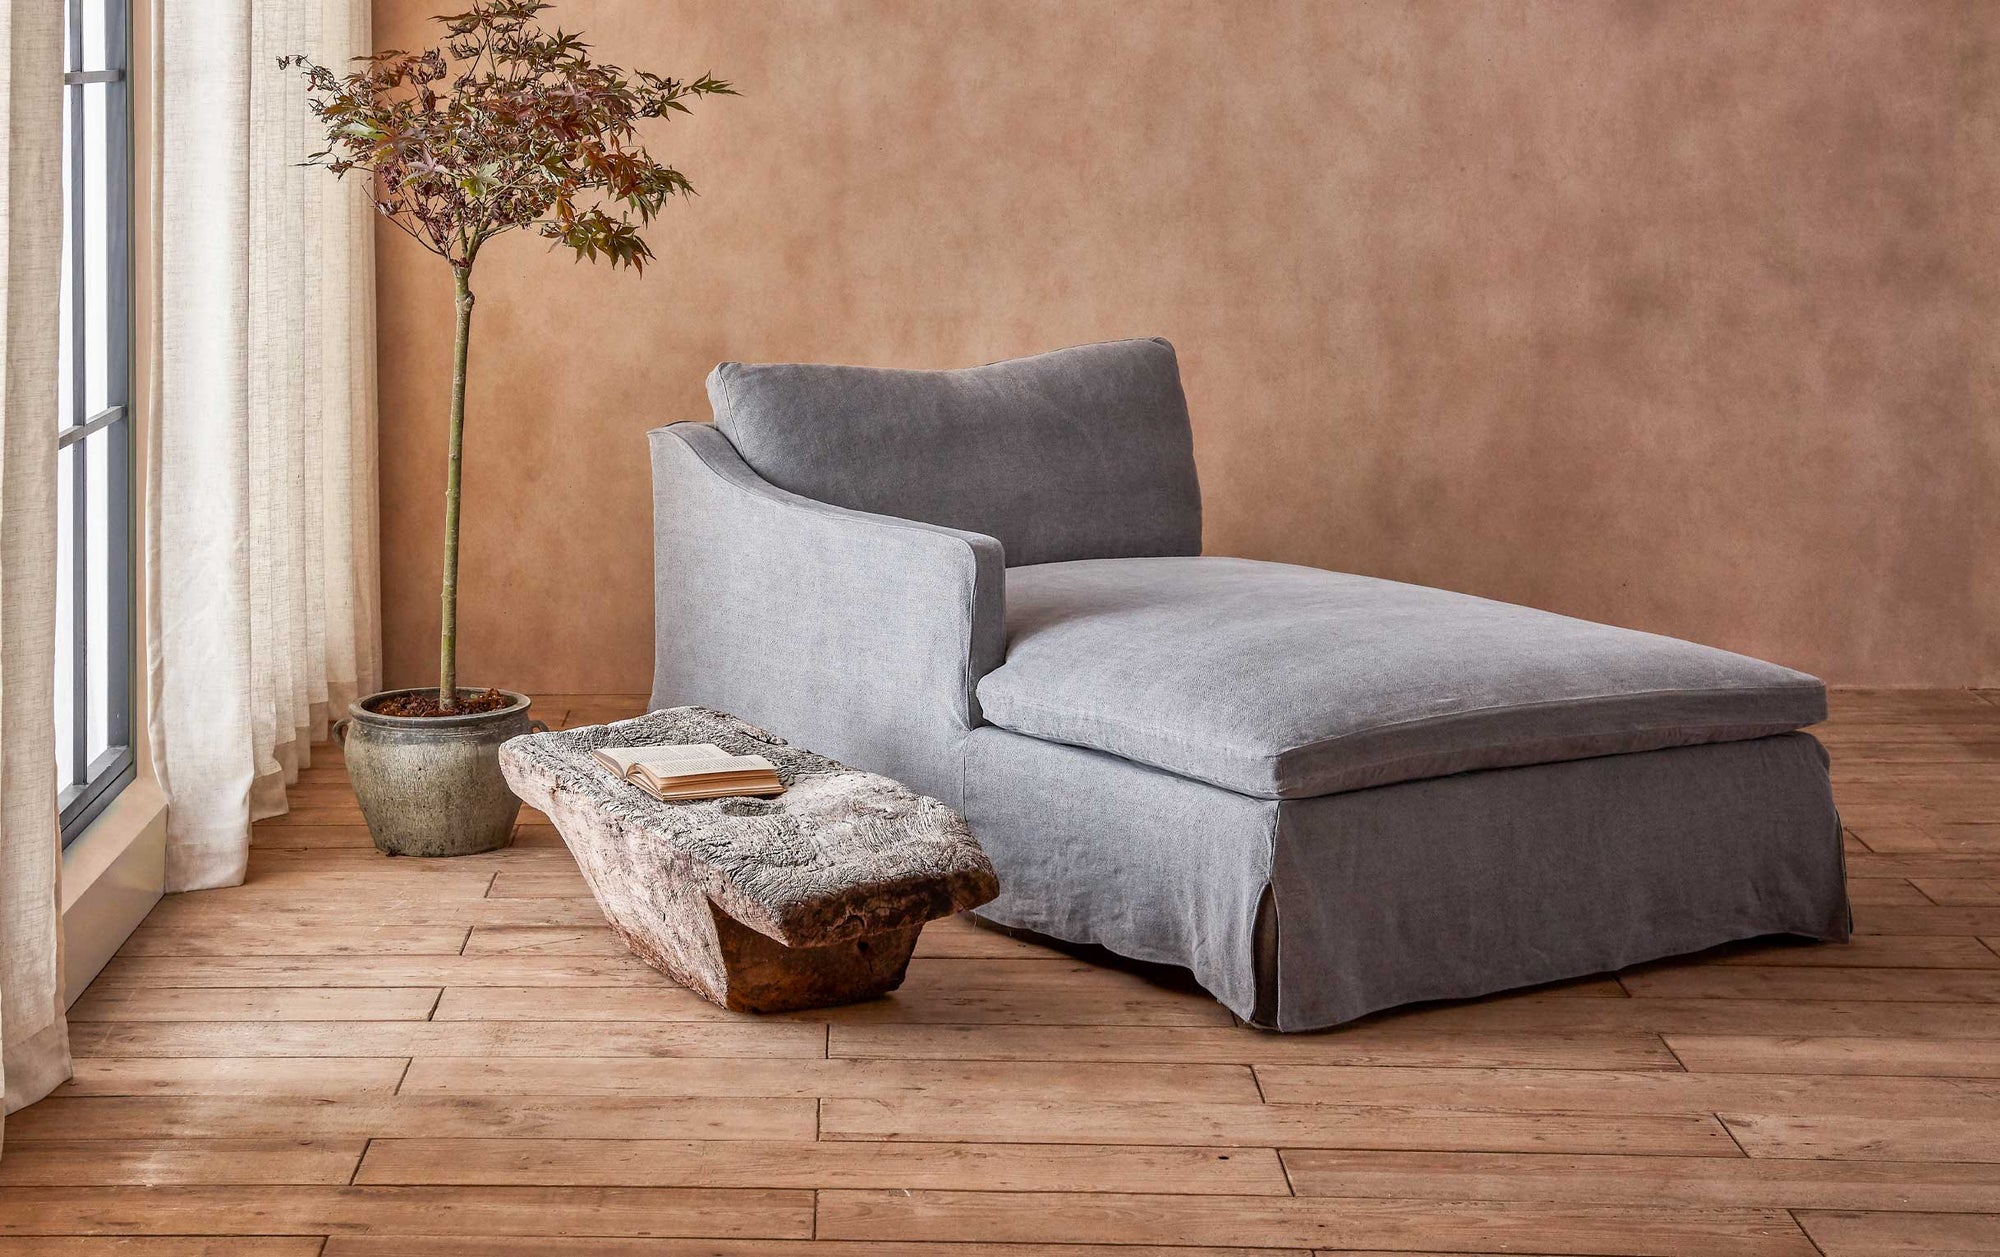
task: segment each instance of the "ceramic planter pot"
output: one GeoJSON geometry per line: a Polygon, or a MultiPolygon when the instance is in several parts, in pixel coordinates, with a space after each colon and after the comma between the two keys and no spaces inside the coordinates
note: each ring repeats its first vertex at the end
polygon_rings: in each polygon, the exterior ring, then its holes
{"type": "Polygon", "coordinates": [[[376,848],[390,855],[455,856],[495,850],[509,845],[520,804],[502,777],[497,751],[503,740],[547,727],[529,717],[530,699],[518,693],[501,691],[511,702],[493,711],[438,717],[399,717],[380,714],[370,708],[394,696],[436,692],[428,688],[379,692],[351,705],[348,719],[335,723],[333,733],[342,745],[348,773],[376,848]]]}

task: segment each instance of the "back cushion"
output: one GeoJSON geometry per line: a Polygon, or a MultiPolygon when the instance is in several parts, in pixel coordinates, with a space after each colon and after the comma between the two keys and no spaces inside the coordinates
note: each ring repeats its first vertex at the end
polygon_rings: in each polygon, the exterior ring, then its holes
{"type": "Polygon", "coordinates": [[[1194,555],[1201,551],[1201,515],[1188,414],[1172,345],[1153,338],[1095,344],[961,370],[921,371],[838,366],[722,363],[707,378],[717,423],[753,470],[784,490],[838,506],[979,532],[1002,541],[1008,566],[1094,558],[1194,555]]]}

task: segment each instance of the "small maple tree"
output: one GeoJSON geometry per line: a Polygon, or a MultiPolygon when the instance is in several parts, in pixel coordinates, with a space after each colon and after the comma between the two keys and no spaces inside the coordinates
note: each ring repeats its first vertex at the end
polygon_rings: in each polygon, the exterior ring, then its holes
{"type": "Polygon", "coordinates": [[[727,82],[707,75],[688,82],[597,62],[579,35],[541,27],[536,17],[553,6],[541,0],[474,0],[470,10],[435,18],[448,32],[443,47],[417,52],[390,50],[355,59],[360,67],[343,76],[300,55],[280,58],[279,67],[302,69],[310,109],[325,126],[327,146],[306,159],[341,176],[360,170],[372,176],[374,207],[383,218],[450,264],[455,284],[457,318],[449,433],[438,706],[445,712],[457,711],[456,608],[464,399],[474,263],[487,241],[511,231],[530,230],[585,259],[642,271],[653,255],[641,232],[674,197],[694,194],[680,172],[651,158],[639,140],[638,123],[687,111],[690,98],[735,94],[727,82]]]}

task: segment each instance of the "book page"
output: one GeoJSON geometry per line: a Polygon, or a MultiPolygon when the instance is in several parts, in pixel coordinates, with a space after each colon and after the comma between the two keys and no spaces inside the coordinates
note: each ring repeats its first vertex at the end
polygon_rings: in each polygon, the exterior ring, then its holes
{"type": "Polygon", "coordinates": [[[775,767],[766,759],[760,756],[693,757],[679,757],[667,760],[639,759],[629,772],[632,777],[642,776],[660,783],[693,780],[705,781],[749,776],[775,777],[775,767]]]}
{"type": "Polygon", "coordinates": [[[658,745],[627,747],[602,747],[593,752],[593,758],[609,771],[622,778],[628,777],[633,765],[641,763],[664,766],[695,761],[733,758],[715,744],[686,744],[682,745],[658,745]]]}

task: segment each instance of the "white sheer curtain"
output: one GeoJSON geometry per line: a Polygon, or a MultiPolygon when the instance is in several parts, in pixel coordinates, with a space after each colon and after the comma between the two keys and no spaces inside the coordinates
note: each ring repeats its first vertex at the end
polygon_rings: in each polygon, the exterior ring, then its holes
{"type": "Polygon", "coordinates": [[[59,932],[60,841],[57,822],[53,683],[56,604],[56,472],[61,234],[62,5],[45,0],[0,0],[0,256],[0,430],[0,669],[0,1080],[4,1080],[3,1114],[33,1102],[69,1076],[59,932]]]}
{"type": "Polygon", "coordinates": [[[364,187],[297,164],[322,146],[296,74],[276,68],[281,54],[299,52],[332,66],[369,50],[369,0],[155,0],[161,133],[153,170],[161,272],[147,529],[151,746],[169,808],[168,891],[238,884],[245,874],[250,820],[285,811],[285,787],[309,761],[310,747],[353,698],[377,687],[379,649],[375,506],[372,220],[364,187]]]}

